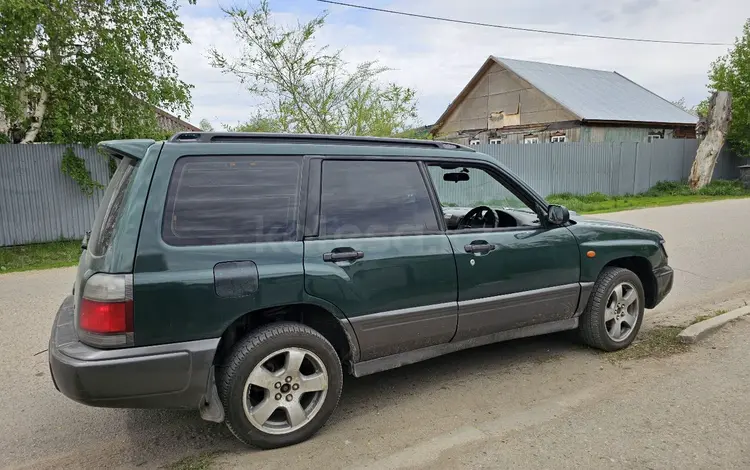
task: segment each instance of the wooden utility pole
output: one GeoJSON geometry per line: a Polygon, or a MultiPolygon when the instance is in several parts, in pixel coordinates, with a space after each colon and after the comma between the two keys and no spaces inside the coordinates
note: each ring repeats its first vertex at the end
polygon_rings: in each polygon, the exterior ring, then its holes
{"type": "MultiPolygon", "coordinates": [[[[691,189],[698,190],[710,183],[718,157],[725,142],[731,119],[731,96],[729,92],[723,91],[713,92],[710,99],[708,113],[706,117],[706,132],[705,137],[700,143],[693,163],[688,181],[691,189]]],[[[704,126],[700,121],[697,127],[704,126]]]]}

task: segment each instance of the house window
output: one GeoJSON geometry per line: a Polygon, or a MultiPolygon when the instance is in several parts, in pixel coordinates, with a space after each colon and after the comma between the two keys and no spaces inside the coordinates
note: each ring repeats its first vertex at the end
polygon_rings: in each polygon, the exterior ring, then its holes
{"type": "Polygon", "coordinates": [[[490,145],[491,144],[502,144],[502,139],[500,138],[493,138],[489,140],[490,145]]]}
{"type": "Polygon", "coordinates": [[[660,134],[654,133],[650,133],[647,138],[647,142],[650,143],[655,141],[664,139],[664,137],[660,134]]]}
{"type": "Polygon", "coordinates": [[[528,137],[524,137],[524,144],[534,144],[539,143],[539,138],[535,136],[526,136],[528,137]]]}
{"type": "Polygon", "coordinates": [[[552,136],[550,140],[551,143],[563,143],[567,141],[566,136],[564,135],[560,135],[556,136],[552,136]]]}
{"type": "Polygon", "coordinates": [[[477,146],[481,143],[479,139],[473,139],[469,141],[469,145],[472,146],[477,146]]]}

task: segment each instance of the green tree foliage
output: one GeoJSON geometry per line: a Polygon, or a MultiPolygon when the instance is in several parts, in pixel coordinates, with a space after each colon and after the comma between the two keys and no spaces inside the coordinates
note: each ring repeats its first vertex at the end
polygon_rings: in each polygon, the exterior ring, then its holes
{"type": "Polygon", "coordinates": [[[709,73],[709,90],[714,91],[729,91],[732,96],[732,120],[727,139],[732,149],[744,156],[750,156],[750,18],[744,25],[742,35],[736,39],[733,47],[729,50],[727,55],[722,56],[712,63],[709,73]]]}
{"type": "Polygon", "coordinates": [[[210,121],[209,120],[204,118],[200,122],[198,126],[201,130],[208,132],[210,132],[214,131],[214,129],[210,121]]]}
{"type": "Polygon", "coordinates": [[[258,112],[244,123],[241,123],[235,126],[226,125],[225,129],[231,132],[257,132],[276,133],[289,132],[290,130],[286,122],[281,116],[271,117],[267,116],[260,112],[258,112]]]}
{"type": "Polygon", "coordinates": [[[181,44],[190,42],[178,17],[178,0],[0,0],[0,133],[9,136],[14,143],[26,143],[38,141],[92,144],[101,139],[154,136],[158,128],[152,106],[162,107],[188,115],[190,110],[190,86],[179,79],[171,55],[181,44]]]}
{"type": "Polygon", "coordinates": [[[691,107],[688,106],[684,97],[683,97],[676,101],[672,101],[672,104],[680,108],[686,112],[694,116],[699,116],[699,109],[700,105],[696,105],[691,107]]]}
{"type": "Polygon", "coordinates": [[[315,44],[315,34],[324,25],[326,14],[321,14],[309,22],[290,27],[274,24],[267,0],[262,0],[257,7],[250,10],[234,7],[224,10],[231,19],[236,37],[243,46],[241,56],[229,59],[216,49],[210,51],[213,66],[238,77],[251,93],[263,100],[263,111],[248,122],[233,129],[330,134],[388,136],[402,132],[409,128],[416,118],[416,102],[414,90],[391,83],[383,84],[378,79],[387,69],[374,62],[364,62],[350,69],[341,57],[341,51],[330,51],[326,46],[320,47],[315,44]]]}

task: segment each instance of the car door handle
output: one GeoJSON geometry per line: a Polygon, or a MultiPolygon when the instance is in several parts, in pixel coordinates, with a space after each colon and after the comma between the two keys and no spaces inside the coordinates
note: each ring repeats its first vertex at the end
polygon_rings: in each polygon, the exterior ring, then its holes
{"type": "Polygon", "coordinates": [[[337,251],[340,249],[335,249],[334,251],[323,254],[323,258],[325,262],[349,261],[353,261],[364,257],[364,252],[351,249],[344,251],[337,251]]]}
{"type": "Polygon", "coordinates": [[[496,248],[494,244],[490,244],[486,242],[482,241],[475,241],[470,244],[465,245],[464,249],[468,253],[488,253],[496,248]]]}

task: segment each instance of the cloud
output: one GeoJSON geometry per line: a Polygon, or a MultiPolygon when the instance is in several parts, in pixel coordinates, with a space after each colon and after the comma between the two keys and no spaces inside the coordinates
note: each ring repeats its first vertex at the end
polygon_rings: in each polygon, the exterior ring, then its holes
{"type": "MultiPolygon", "coordinates": [[[[724,53],[727,48],[634,43],[544,35],[402,17],[381,13],[356,11],[342,7],[331,7],[327,23],[317,40],[343,50],[343,57],[353,64],[374,59],[391,68],[381,79],[412,87],[418,91],[420,120],[431,125],[466,84],[489,55],[616,71],[669,100],[684,97],[689,105],[706,98],[706,74],[711,62],[724,53]]],[[[378,7],[478,21],[525,27],[597,34],[730,43],[741,33],[742,24],[750,14],[750,3],[745,0],[716,0],[699,4],[675,0],[612,0],[606,3],[587,0],[541,0],[534,2],[523,0],[473,0],[470,7],[452,0],[413,0],[406,2],[371,0],[361,3],[378,7]]],[[[214,123],[235,123],[248,117],[256,104],[235,78],[224,75],[209,66],[205,51],[212,45],[227,53],[240,51],[229,24],[225,18],[200,16],[200,11],[185,7],[181,17],[194,44],[184,47],[175,58],[184,80],[194,84],[192,122],[206,117],[214,123]]],[[[309,2],[271,1],[272,9],[283,9],[278,17],[288,22],[298,15],[309,18],[318,10],[311,10],[309,2]]]]}

